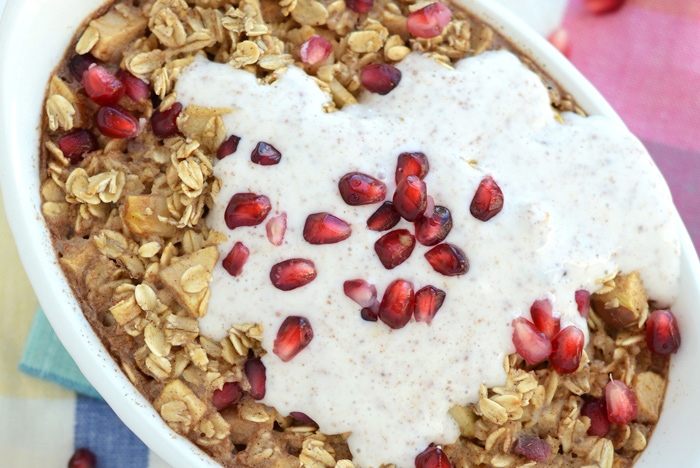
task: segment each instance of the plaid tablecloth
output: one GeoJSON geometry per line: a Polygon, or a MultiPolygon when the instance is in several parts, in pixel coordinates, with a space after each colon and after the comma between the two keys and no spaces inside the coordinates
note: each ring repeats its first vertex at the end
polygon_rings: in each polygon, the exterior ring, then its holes
{"type": "MultiPolygon", "coordinates": [[[[676,203],[696,245],[700,249],[700,0],[628,0],[622,9],[612,15],[592,16],[585,8],[582,0],[570,0],[562,25],[569,31],[571,42],[571,60],[598,88],[647,147],[669,182],[676,203]]],[[[87,446],[98,454],[100,468],[156,468],[167,466],[149,451],[118,419],[102,401],[67,390],[59,385],[22,374],[17,369],[37,305],[33,292],[23,272],[0,204],[0,295],[0,468],[63,467],[76,447],[87,446]]],[[[61,356],[62,350],[45,321],[38,316],[23,363],[23,370],[88,394],[90,390],[68,361],[58,358],[66,367],[50,373],[41,356],[61,356]]],[[[1,11],[5,0],[0,0],[1,11]]]]}

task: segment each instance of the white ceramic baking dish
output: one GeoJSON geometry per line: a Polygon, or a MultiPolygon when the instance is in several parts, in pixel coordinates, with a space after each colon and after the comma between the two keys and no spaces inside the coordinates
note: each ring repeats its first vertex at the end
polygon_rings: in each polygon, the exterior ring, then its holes
{"type": "MultiPolygon", "coordinates": [[[[38,148],[40,117],[45,86],[51,72],[61,59],[76,29],[83,19],[102,4],[102,0],[9,0],[0,28],[0,119],[0,171],[6,210],[22,261],[46,314],[57,334],[84,374],[127,425],[157,454],[174,467],[197,467],[218,466],[191,443],[168,428],[144,398],[135,390],[104,348],[84,318],[56,259],[41,212],[38,178],[38,148]]],[[[682,350],[673,358],[669,387],[663,414],[650,444],[637,464],[637,468],[700,466],[700,452],[696,447],[695,435],[698,422],[695,392],[700,386],[700,376],[695,362],[700,344],[700,264],[686,229],[678,218],[677,226],[682,246],[682,278],[681,293],[673,309],[679,321],[683,337],[682,350]]],[[[528,55],[571,93],[586,112],[619,119],[607,102],[573,66],[542,38],[506,10],[488,0],[461,0],[465,7],[490,24],[528,55]]]]}

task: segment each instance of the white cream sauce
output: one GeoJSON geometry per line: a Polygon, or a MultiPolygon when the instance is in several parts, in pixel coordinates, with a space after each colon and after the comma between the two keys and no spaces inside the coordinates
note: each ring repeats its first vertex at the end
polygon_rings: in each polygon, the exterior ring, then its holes
{"type": "MultiPolygon", "coordinates": [[[[324,433],[353,432],[348,441],[357,466],[367,468],[390,462],[408,468],[429,443],[453,443],[459,430],[447,412],[454,405],[477,401],[480,383],[490,386],[504,384],[503,357],[513,352],[511,321],[521,315],[529,318],[529,307],[537,298],[552,295],[563,326],[573,324],[588,332],[573,300],[576,289],[597,290],[596,280],[616,270],[639,271],[652,299],[670,305],[678,287],[679,251],[669,190],[640,142],[623,127],[605,118],[564,115],[565,124],[555,122],[545,87],[513,54],[501,50],[458,62],[454,72],[414,53],[398,65],[404,76],[399,86],[386,96],[363,94],[359,104],[328,115],[321,108],[329,99],[308,76],[293,66],[273,85],[259,85],[252,74],[199,59],[180,76],[176,90],[183,105],[237,108],[223,118],[228,132],[242,138],[237,152],[215,165],[223,186],[207,222],[229,238],[219,249],[223,258],[239,240],[252,252],[240,277],[233,278],[219,265],[215,272],[208,315],[200,321],[202,333],[221,340],[233,323],[258,322],[264,326],[263,346],[270,351],[280,323],[289,315],[304,315],[313,326],[314,338],[307,348],[286,364],[271,352],[262,359],[267,369],[267,395],[263,401],[285,414],[299,410],[317,421],[324,433]],[[429,248],[417,245],[410,259],[392,271],[383,268],[372,247],[382,233],[366,230],[366,221],[379,205],[352,207],[342,201],[336,184],[345,173],[359,171],[384,180],[392,197],[397,156],[403,151],[423,151],[431,161],[425,182],[436,203],[450,208],[455,225],[446,240],[464,249],[472,268],[462,277],[443,277],[432,270],[423,255],[429,248]],[[376,284],[380,297],[388,283],[399,277],[413,282],[416,290],[430,284],[447,291],[447,297],[431,326],[412,321],[401,330],[361,320],[359,307],[343,294],[343,282],[357,277],[376,284]],[[271,216],[284,211],[289,217],[284,244],[276,248],[266,240],[265,225],[228,230],[223,213],[232,195],[241,191],[267,195],[273,204],[271,216]],[[335,245],[309,245],[301,235],[307,215],[327,211],[352,224],[351,238],[335,245]],[[314,261],[319,276],[308,285],[287,293],[273,288],[269,278],[270,268],[279,261],[301,257],[314,261]],[[469,206],[476,188],[485,174],[491,174],[504,191],[504,210],[485,224],[469,215],[469,206]],[[249,154],[259,140],[272,144],[283,154],[280,165],[266,167],[251,163],[249,154]]],[[[403,220],[396,228],[413,228],[403,220]]]]}

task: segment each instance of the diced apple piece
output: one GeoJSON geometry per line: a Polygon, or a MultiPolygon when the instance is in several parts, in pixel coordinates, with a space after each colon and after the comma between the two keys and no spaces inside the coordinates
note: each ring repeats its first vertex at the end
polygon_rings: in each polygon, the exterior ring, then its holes
{"type": "Polygon", "coordinates": [[[219,256],[217,247],[208,247],[173,260],[169,266],[161,270],[159,275],[165,286],[169,288],[175,295],[179,302],[189,311],[191,315],[197,318],[202,317],[206,314],[209,294],[208,284],[211,280],[211,275],[218,260],[219,256]],[[209,280],[204,288],[194,292],[188,287],[187,280],[191,276],[190,272],[200,270],[205,274],[209,276],[209,280]]]}
{"type": "Polygon", "coordinates": [[[158,398],[153,402],[153,406],[159,411],[166,422],[177,429],[187,432],[202,419],[207,410],[207,406],[203,403],[185,383],[180,380],[173,380],[164,387],[162,392],[158,398]]]}
{"type": "Polygon", "coordinates": [[[594,293],[591,297],[591,301],[594,309],[607,325],[613,328],[623,328],[631,325],[638,321],[640,316],[647,307],[649,298],[645,290],[642,282],[637,271],[626,275],[618,275],[614,280],[614,288],[602,294],[594,293]]]}
{"type": "Polygon", "coordinates": [[[461,435],[465,437],[473,437],[475,433],[475,424],[478,418],[474,412],[468,408],[463,406],[454,406],[448,411],[451,416],[459,426],[461,435]]]}
{"type": "Polygon", "coordinates": [[[134,195],[126,197],[124,219],[127,226],[133,233],[142,236],[151,236],[171,237],[175,234],[176,230],[175,226],[159,219],[159,217],[169,217],[169,213],[165,197],[157,195],[134,195]]]}
{"type": "Polygon", "coordinates": [[[77,279],[82,280],[90,264],[92,264],[99,254],[99,252],[95,244],[91,239],[76,238],[61,245],[61,256],[59,260],[65,271],[71,276],[77,279]]]}
{"type": "Polygon", "coordinates": [[[654,424],[658,421],[661,404],[663,400],[665,389],[665,383],[663,378],[654,372],[647,371],[639,374],[634,377],[632,388],[635,395],[638,409],[636,421],[646,424],[654,424]]]}
{"type": "Polygon", "coordinates": [[[89,25],[98,31],[99,38],[96,44],[92,47],[91,52],[95,57],[103,61],[108,62],[121,59],[121,55],[128,45],[135,40],[143,35],[147,27],[148,21],[141,13],[140,9],[121,4],[111,9],[105,14],[91,21],[89,25]]]}

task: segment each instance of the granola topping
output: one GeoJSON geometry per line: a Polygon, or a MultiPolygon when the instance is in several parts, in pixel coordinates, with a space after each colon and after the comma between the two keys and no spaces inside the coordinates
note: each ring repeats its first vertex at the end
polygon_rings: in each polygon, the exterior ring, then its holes
{"type": "MultiPolygon", "coordinates": [[[[260,345],[269,352],[262,357],[267,377],[263,402],[286,414],[300,411],[314,419],[324,434],[351,433],[347,441],[357,466],[368,467],[387,462],[409,467],[429,443],[453,443],[461,430],[448,413],[454,406],[477,402],[476,411],[496,426],[523,416],[522,394],[482,395],[479,385],[502,385],[507,376],[500,364],[514,349],[511,322],[520,315],[529,320],[528,309],[538,299],[549,296],[562,330],[572,326],[588,337],[588,328],[576,301],[576,291],[598,291],[597,279],[614,278],[618,271],[638,271],[648,293],[662,304],[671,304],[677,285],[678,248],[673,231],[670,197],[639,144],[625,130],[602,118],[562,113],[560,123],[552,113],[546,89],[510,52],[500,51],[461,61],[451,70],[433,59],[410,53],[398,66],[402,80],[389,94],[360,93],[359,103],[334,113],[323,112],[331,97],[310,77],[290,66],[270,84],[259,83],[251,74],[198,58],[181,72],[174,90],[184,107],[225,107],[237,110],[220,116],[226,129],[239,137],[237,153],[218,162],[213,171],[223,184],[208,218],[209,226],[228,237],[219,247],[222,258],[240,241],[251,251],[242,275],[233,276],[218,264],[214,270],[208,314],[199,319],[203,334],[217,340],[225,337],[232,323],[261,323],[260,345]],[[404,219],[425,211],[429,205],[422,183],[428,186],[431,213],[443,204],[449,207],[453,225],[444,243],[431,248],[420,245],[385,270],[370,250],[383,235],[365,227],[380,203],[397,191],[393,173],[399,153],[423,152],[430,161],[429,172],[401,177],[397,184],[414,182],[418,196],[400,195],[404,219]],[[390,283],[394,296],[412,299],[415,291],[429,285],[447,295],[430,324],[411,321],[400,302],[364,306],[362,316],[379,316],[377,323],[361,319],[354,301],[343,292],[344,283],[361,277],[386,296],[390,283]],[[281,246],[269,242],[262,213],[253,222],[228,224],[225,212],[230,199],[252,192],[266,196],[271,216],[286,212],[287,228],[281,246]],[[285,317],[299,314],[314,324],[314,340],[288,363],[270,351],[285,317]],[[352,227],[352,235],[336,245],[320,245],[304,241],[304,225],[309,213],[331,213],[352,227]],[[284,155],[274,166],[260,166],[247,157],[262,140],[284,155]],[[289,271],[289,285],[281,279],[281,264],[290,269],[292,256],[314,265],[312,282],[303,271],[289,271]],[[636,164],[634,178],[622,180],[616,175],[636,164]]],[[[572,373],[589,362],[576,338],[573,354],[560,347],[562,369],[572,373]]],[[[561,382],[581,396],[589,387],[576,372],[561,382]]],[[[516,455],[504,453],[493,466],[507,466],[516,455]]],[[[602,444],[595,455],[606,460],[611,447],[602,444]]],[[[632,306],[636,319],[646,313],[632,306]]],[[[311,1],[301,11],[312,14],[311,1]]],[[[412,226],[401,220],[398,229],[412,226]]]]}

